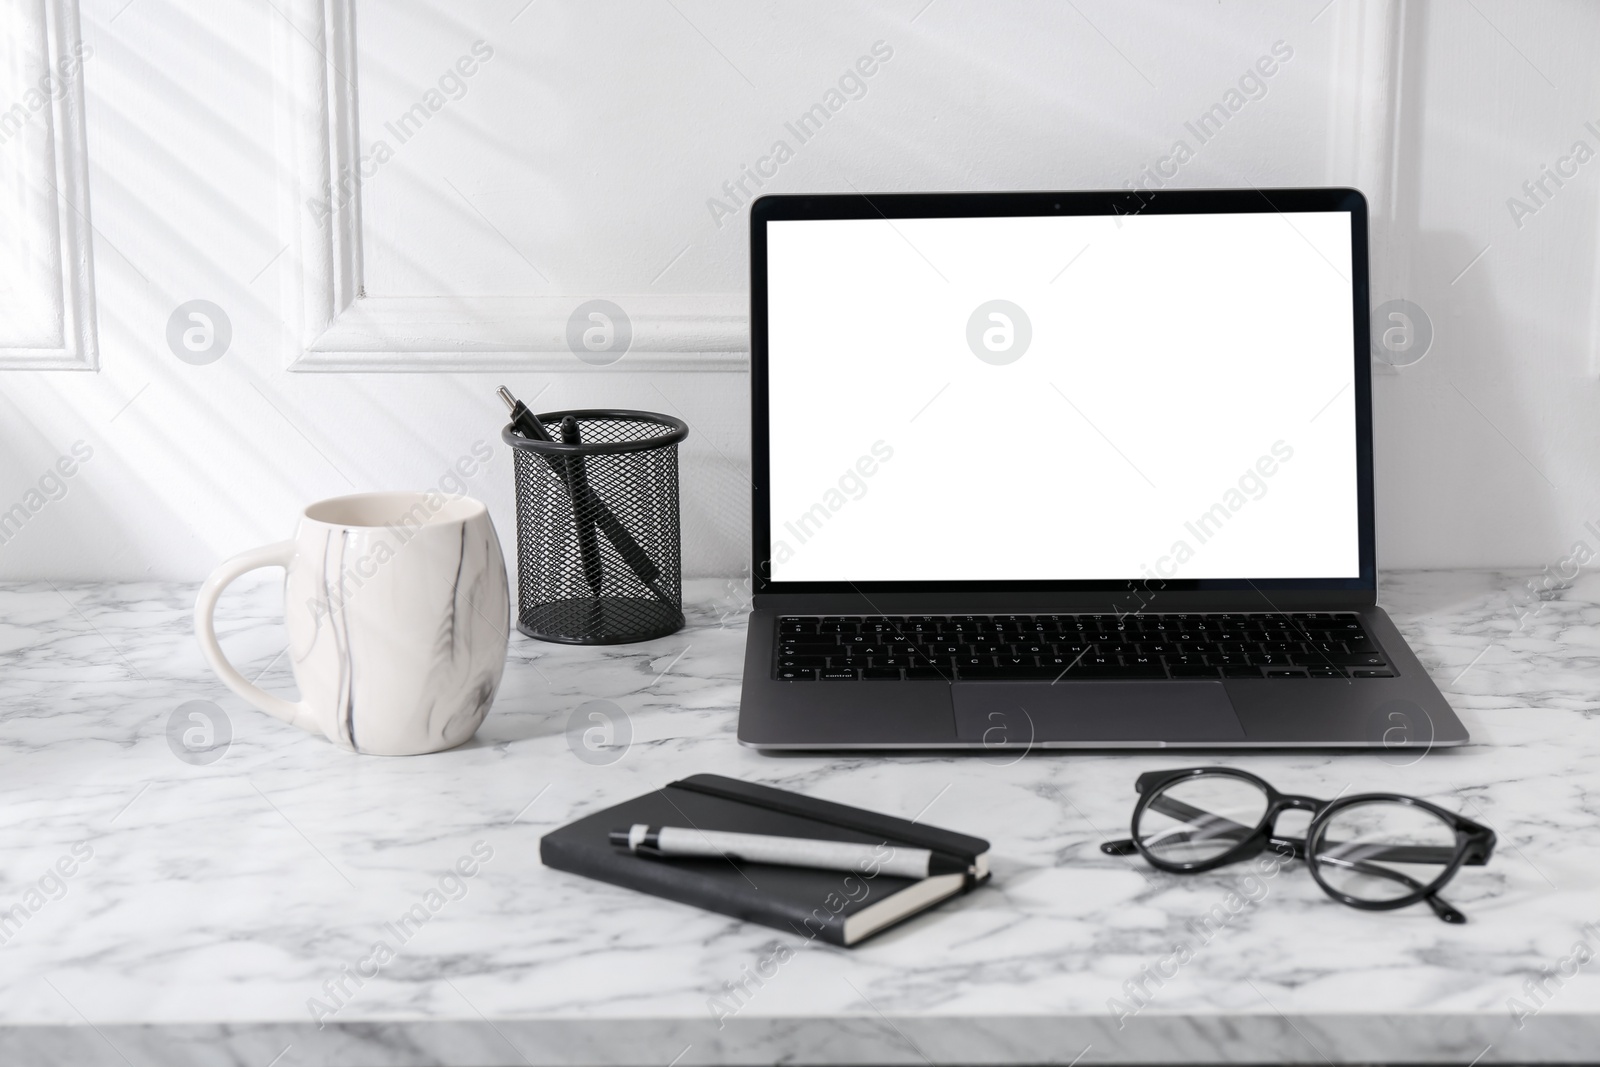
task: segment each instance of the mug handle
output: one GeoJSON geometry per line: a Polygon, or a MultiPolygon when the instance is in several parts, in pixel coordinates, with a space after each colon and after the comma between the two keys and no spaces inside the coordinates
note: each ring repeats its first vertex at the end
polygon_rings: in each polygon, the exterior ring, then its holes
{"type": "Polygon", "coordinates": [[[249,571],[272,566],[288,567],[295,554],[297,543],[291,540],[265,546],[245,552],[223,563],[207,578],[198,595],[195,610],[195,631],[205,658],[224,683],[244,700],[270,715],[319,735],[326,735],[311,706],[304,701],[292,702],[266,692],[250,682],[228,661],[216,637],[214,622],[214,611],[220,595],[229,584],[249,571]]]}

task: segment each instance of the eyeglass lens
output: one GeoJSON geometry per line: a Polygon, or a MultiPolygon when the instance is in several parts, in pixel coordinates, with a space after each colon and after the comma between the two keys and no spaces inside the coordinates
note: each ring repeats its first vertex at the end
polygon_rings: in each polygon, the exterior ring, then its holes
{"type": "Polygon", "coordinates": [[[1309,855],[1328,887],[1362,901],[1385,902],[1417,893],[1437,880],[1456,852],[1456,838],[1453,827],[1431,811],[1408,804],[1386,801],[1365,801],[1339,809],[1329,816],[1309,855]]]}
{"type": "Polygon", "coordinates": [[[1204,775],[1179,780],[1159,790],[1142,812],[1135,833],[1142,846],[1156,859],[1175,864],[1198,864],[1217,858],[1246,839],[1261,822],[1269,802],[1266,793],[1253,782],[1227,775],[1204,775]]]}

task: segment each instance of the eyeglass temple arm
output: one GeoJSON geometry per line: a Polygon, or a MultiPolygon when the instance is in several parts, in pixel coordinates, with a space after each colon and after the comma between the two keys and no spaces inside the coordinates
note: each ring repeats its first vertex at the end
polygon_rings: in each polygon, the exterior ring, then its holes
{"type": "MultiPolygon", "coordinates": [[[[1209,812],[1164,794],[1153,799],[1148,807],[1171,817],[1185,820],[1186,826],[1173,828],[1162,836],[1182,840],[1189,839],[1191,826],[1204,829],[1203,838],[1243,841],[1253,833],[1255,829],[1209,812]]],[[[1131,855],[1138,851],[1132,839],[1120,839],[1102,844],[1102,851],[1114,855],[1131,855]]]]}
{"type": "MultiPolygon", "coordinates": [[[[1205,828],[1204,838],[1244,841],[1255,829],[1214,814],[1163,793],[1152,801],[1149,807],[1161,813],[1205,828]]],[[[1458,851],[1454,847],[1393,845],[1373,848],[1363,853],[1369,859],[1403,863],[1450,863],[1458,851]]],[[[1292,849],[1296,859],[1305,859],[1305,843],[1303,838],[1288,838],[1272,837],[1270,843],[1281,850],[1285,846],[1292,849]]],[[[1119,839],[1102,846],[1106,854],[1125,855],[1138,851],[1131,839],[1119,839]]],[[[1468,865],[1484,865],[1488,856],[1474,852],[1464,862],[1468,865]]],[[[1178,827],[1170,837],[1184,832],[1184,840],[1189,836],[1178,827]]],[[[1341,842],[1323,841],[1326,846],[1339,846],[1341,842]]]]}
{"type": "MultiPolygon", "coordinates": [[[[1368,845],[1362,844],[1362,856],[1368,859],[1402,863],[1418,863],[1447,864],[1455,858],[1457,851],[1456,847],[1390,845],[1386,846],[1368,845]]],[[[1349,847],[1347,843],[1324,839],[1322,845],[1327,848],[1349,847]]],[[[1483,859],[1477,858],[1464,861],[1469,864],[1482,865],[1483,859]]]]}

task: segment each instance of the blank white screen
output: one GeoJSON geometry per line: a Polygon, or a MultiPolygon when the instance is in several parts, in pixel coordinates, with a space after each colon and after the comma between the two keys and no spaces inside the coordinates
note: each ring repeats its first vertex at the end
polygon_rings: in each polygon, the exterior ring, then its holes
{"type": "MultiPolygon", "coordinates": [[[[776,581],[894,581],[1357,577],[1359,565],[1349,213],[1295,213],[781,221],[767,223],[772,578],[776,581]],[[1021,308],[1033,334],[1025,352],[1005,366],[984,361],[969,346],[968,323],[979,306],[999,298],[1021,308]]],[[[1007,321],[983,317],[990,345],[1005,346],[1007,321]]]]}

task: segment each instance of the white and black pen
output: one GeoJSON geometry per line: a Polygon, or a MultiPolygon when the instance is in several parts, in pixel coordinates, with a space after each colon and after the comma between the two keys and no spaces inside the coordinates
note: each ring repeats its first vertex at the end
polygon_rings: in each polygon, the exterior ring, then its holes
{"type": "Polygon", "coordinates": [[[610,843],[638,855],[656,858],[723,858],[747,862],[856,872],[914,879],[946,874],[973,875],[973,864],[958,857],[923,848],[862,844],[825,840],[635,824],[627,829],[610,832],[610,843]]]}

